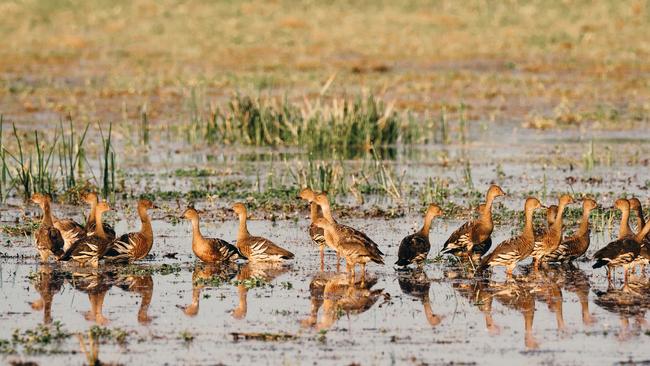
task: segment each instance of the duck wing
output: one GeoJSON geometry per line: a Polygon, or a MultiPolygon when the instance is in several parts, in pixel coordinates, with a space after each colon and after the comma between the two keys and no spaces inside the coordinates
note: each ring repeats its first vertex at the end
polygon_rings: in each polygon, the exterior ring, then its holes
{"type": "Polygon", "coordinates": [[[640,247],[638,243],[633,240],[627,239],[620,239],[609,243],[604,247],[597,251],[594,255],[595,262],[592,267],[597,268],[607,265],[623,265],[631,262],[640,254],[640,247]]]}
{"type": "Polygon", "coordinates": [[[294,258],[294,254],[287,250],[282,248],[265,238],[260,237],[250,236],[238,242],[237,246],[241,253],[250,260],[255,261],[275,261],[285,259],[290,259],[294,258]]]}
{"type": "Polygon", "coordinates": [[[229,260],[233,261],[241,258],[245,258],[240,252],[237,247],[233,245],[222,239],[216,238],[208,238],[206,239],[214,250],[221,254],[222,260],[229,260]]]}
{"type": "Polygon", "coordinates": [[[430,248],[430,244],[428,238],[418,232],[405,237],[401,242],[398,251],[398,260],[395,264],[401,266],[405,266],[414,262],[420,262],[427,258],[430,248]]]}
{"type": "Polygon", "coordinates": [[[64,248],[67,249],[80,239],[86,236],[86,231],[83,226],[73,220],[69,219],[62,219],[54,222],[53,225],[55,228],[59,230],[64,241],[64,248]]]}
{"type": "Polygon", "coordinates": [[[444,244],[441,253],[444,254],[456,254],[460,252],[464,252],[471,245],[473,245],[472,237],[472,233],[477,223],[476,221],[468,221],[462,225],[450,235],[450,236],[444,244]]]}
{"type": "Polygon", "coordinates": [[[152,239],[146,237],[142,232],[132,232],[123,235],[111,242],[105,255],[105,258],[110,261],[117,262],[122,262],[141,259],[145,257],[149,252],[153,243],[152,239]]]}
{"type": "Polygon", "coordinates": [[[380,256],[385,254],[379,249],[377,244],[364,233],[351,227],[344,225],[338,224],[339,230],[341,233],[341,241],[353,241],[355,240],[363,243],[368,246],[373,247],[375,252],[379,254],[380,256]]]}
{"type": "Polygon", "coordinates": [[[498,265],[502,266],[506,266],[510,265],[514,262],[520,261],[529,255],[526,249],[526,241],[523,236],[519,236],[505,240],[502,242],[487,256],[481,261],[481,267],[494,266],[498,265]]]}

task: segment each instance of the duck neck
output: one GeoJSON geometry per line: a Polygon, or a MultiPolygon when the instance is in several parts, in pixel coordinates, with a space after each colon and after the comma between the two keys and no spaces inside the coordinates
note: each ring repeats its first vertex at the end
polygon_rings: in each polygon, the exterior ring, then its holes
{"type": "Polygon", "coordinates": [[[558,211],[556,215],[555,221],[551,227],[561,234],[561,232],[563,224],[563,213],[566,207],[566,204],[561,202],[558,206],[558,211]]]}
{"type": "Polygon", "coordinates": [[[198,242],[203,240],[203,236],[200,230],[200,224],[199,226],[200,219],[197,217],[191,220],[192,230],[192,234],[193,242],[198,242]]]}
{"type": "Polygon", "coordinates": [[[239,222],[238,239],[241,239],[249,237],[249,233],[247,229],[247,222],[246,213],[240,213],[239,216],[239,222]]]}
{"type": "Polygon", "coordinates": [[[619,239],[622,238],[626,237],[630,235],[632,231],[629,225],[629,211],[628,209],[624,209],[622,210],[621,211],[622,215],[620,224],[619,235],[619,239]]]}
{"type": "Polygon", "coordinates": [[[312,223],[316,221],[319,217],[318,210],[318,206],[315,202],[311,202],[310,205],[310,218],[312,223]]]}
{"type": "Polygon", "coordinates": [[[147,211],[147,208],[141,206],[139,207],[138,208],[138,213],[141,220],[141,224],[142,226],[140,231],[144,236],[148,238],[153,237],[153,233],[152,228],[151,221],[147,211]]]}
{"type": "Polygon", "coordinates": [[[523,235],[525,238],[532,239],[534,238],[533,217],[533,210],[527,210],[525,213],[525,224],[524,228],[523,235]]]}
{"type": "Polygon", "coordinates": [[[479,219],[482,225],[486,230],[490,230],[490,232],[493,228],[492,212],[491,211],[493,203],[494,197],[488,196],[486,202],[484,210],[480,212],[479,219]]]}
{"type": "Polygon", "coordinates": [[[108,237],[107,236],[104,230],[102,216],[102,212],[100,211],[96,211],[95,218],[96,226],[95,231],[95,235],[99,237],[100,238],[105,239],[108,237]]]}
{"type": "Polygon", "coordinates": [[[48,202],[44,202],[41,206],[41,207],[43,211],[42,224],[46,226],[52,226],[53,224],[53,219],[52,219],[50,203],[48,202]]]}
{"type": "Polygon", "coordinates": [[[427,212],[427,214],[425,216],[423,225],[420,231],[420,233],[424,236],[428,236],[430,231],[430,228],[432,223],[433,217],[434,219],[433,215],[427,212]]]}
{"type": "Polygon", "coordinates": [[[90,206],[90,211],[88,215],[86,224],[87,226],[95,223],[95,218],[96,212],[97,202],[92,202],[90,206]]]}
{"type": "Polygon", "coordinates": [[[636,208],[637,222],[637,230],[642,230],[645,225],[645,220],[643,210],[641,207],[637,207],[639,208],[636,208]]]}
{"type": "Polygon", "coordinates": [[[583,210],[582,218],[580,224],[577,234],[577,236],[581,237],[587,235],[589,232],[590,223],[589,222],[590,210],[583,210]]]}
{"type": "Polygon", "coordinates": [[[322,205],[321,208],[323,216],[328,221],[333,224],[335,222],[332,216],[329,204],[325,204],[327,205],[322,205]]]}

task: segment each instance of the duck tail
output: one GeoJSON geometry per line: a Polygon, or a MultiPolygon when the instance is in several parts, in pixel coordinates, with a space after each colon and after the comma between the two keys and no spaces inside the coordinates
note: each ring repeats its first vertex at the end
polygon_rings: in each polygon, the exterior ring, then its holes
{"type": "Polygon", "coordinates": [[[399,258],[398,261],[395,262],[396,265],[401,266],[406,266],[410,264],[410,261],[405,258],[399,258]]]}

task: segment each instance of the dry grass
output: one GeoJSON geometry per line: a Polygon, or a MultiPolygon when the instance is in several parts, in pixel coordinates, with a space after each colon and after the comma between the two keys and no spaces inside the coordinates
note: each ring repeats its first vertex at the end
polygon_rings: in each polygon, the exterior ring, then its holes
{"type": "Polygon", "coordinates": [[[120,122],[139,119],[144,105],[152,122],[186,118],[186,100],[198,89],[205,103],[217,103],[234,91],[272,90],[273,94],[288,94],[291,99],[317,95],[332,73],[338,74],[326,94],[339,96],[367,89],[394,102],[397,108],[438,113],[440,106],[468,105],[468,119],[524,119],[530,115],[556,119],[556,108],[565,98],[579,112],[596,121],[603,106],[616,110],[620,119],[647,119],[650,80],[640,76],[650,71],[650,6],[647,1],[411,1],[305,2],[298,5],[293,1],[235,2],[149,0],[129,1],[65,1],[25,0],[0,3],[0,37],[5,45],[0,50],[0,98],[3,112],[12,120],[29,121],[35,117],[55,120],[69,112],[80,122],[98,119],[120,122]]]}

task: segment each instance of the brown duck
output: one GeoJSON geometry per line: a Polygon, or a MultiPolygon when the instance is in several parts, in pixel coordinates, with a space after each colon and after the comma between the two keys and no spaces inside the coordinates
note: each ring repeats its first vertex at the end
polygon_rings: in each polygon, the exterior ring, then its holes
{"type": "Polygon", "coordinates": [[[42,219],[39,227],[34,236],[36,248],[38,250],[41,262],[46,262],[51,255],[55,256],[58,259],[63,253],[64,241],[59,230],[54,227],[52,218],[50,205],[51,199],[46,195],[39,193],[34,193],[31,198],[32,202],[38,204],[43,212],[42,219]]]}
{"type": "Polygon", "coordinates": [[[573,203],[573,199],[570,195],[564,194],[559,199],[558,208],[556,218],[552,225],[546,230],[545,230],[539,235],[535,237],[535,244],[531,255],[533,258],[534,268],[538,268],[540,263],[544,258],[547,255],[556,250],[562,241],[563,217],[563,213],[567,205],[573,203]]]}
{"type": "Polygon", "coordinates": [[[247,228],[247,208],[241,203],[236,203],[233,207],[233,211],[239,216],[239,227],[236,245],[239,252],[251,262],[274,262],[288,260],[294,258],[294,254],[287,250],[282,248],[265,238],[257,236],[251,236],[247,228]]]}
{"type": "Polygon", "coordinates": [[[427,210],[424,219],[424,223],[422,227],[419,231],[404,238],[401,242],[398,251],[398,260],[395,264],[399,266],[405,266],[414,263],[421,267],[428,255],[430,248],[429,234],[431,223],[434,218],[443,215],[442,211],[440,207],[432,203],[427,210]]]}
{"type": "Polygon", "coordinates": [[[528,257],[532,252],[535,244],[534,240],[533,217],[534,210],[542,207],[540,202],[535,198],[528,198],[525,203],[524,209],[525,217],[525,225],[522,234],[502,242],[488,255],[482,259],[479,271],[496,266],[505,266],[508,278],[512,277],[512,273],[518,262],[528,257]]]}
{"type": "Polygon", "coordinates": [[[310,188],[306,188],[301,190],[298,197],[309,202],[310,206],[310,218],[311,222],[309,228],[309,235],[313,243],[319,247],[320,251],[321,267],[322,271],[324,267],[324,249],[327,244],[325,240],[323,230],[315,225],[314,222],[323,215],[319,211],[319,205],[314,201],[316,194],[310,188]]]}
{"type": "MultiPolygon", "coordinates": [[[[90,210],[86,222],[85,229],[88,235],[93,235],[95,231],[96,225],[96,220],[95,220],[97,204],[99,203],[99,198],[96,192],[90,192],[85,194],[83,198],[84,202],[90,205],[90,210]]],[[[109,238],[115,238],[115,232],[113,228],[108,223],[103,223],[104,231],[109,238]]]]}
{"type": "Polygon", "coordinates": [[[206,263],[219,263],[227,261],[233,261],[241,258],[239,251],[235,246],[219,238],[207,238],[203,236],[200,230],[200,219],[199,214],[195,209],[190,207],[183,212],[182,217],[190,221],[192,225],[192,250],[197,257],[202,261],[206,263]]]}
{"type": "Polygon", "coordinates": [[[611,242],[604,247],[597,251],[594,255],[595,262],[592,267],[595,268],[606,266],[607,270],[607,277],[611,282],[611,275],[612,269],[621,266],[624,268],[625,277],[626,281],[628,277],[628,271],[635,263],[640,253],[643,240],[650,232],[650,221],[644,225],[642,230],[632,237],[623,237],[611,242]]]}
{"type": "MultiPolygon", "coordinates": [[[[327,220],[334,228],[339,237],[339,242],[349,243],[352,245],[359,245],[371,249],[374,253],[380,257],[385,254],[378,248],[378,245],[365,234],[360,231],[348,226],[340,224],[333,218],[329,201],[325,194],[322,193],[317,195],[314,200],[321,208],[323,214],[323,218],[327,220]]],[[[337,252],[337,256],[345,256],[340,252],[340,248],[336,247],[338,241],[330,240],[327,245],[334,248],[337,252]]],[[[337,268],[338,266],[338,258],[337,260],[337,268]]]]}
{"type": "Polygon", "coordinates": [[[562,241],[558,248],[545,257],[545,260],[549,262],[559,262],[563,263],[570,262],[584,255],[588,249],[590,244],[590,229],[589,218],[591,211],[597,208],[597,203],[591,199],[587,198],[583,200],[582,217],[578,231],[572,236],[562,241]]]}
{"type": "Polygon", "coordinates": [[[547,225],[542,228],[536,228],[535,231],[535,236],[537,237],[543,234],[545,230],[547,230],[552,226],[556,219],[558,210],[558,206],[556,205],[552,205],[547,207],[546,212],[546,224],[547,225]]]}
{"type": "Polygon", "coordinates": [[[75,243],[65,252],[61,258],[62,261],[67,261],[71,260],[76,262],[82,266],[89,264],[94,267],[98,267],[99,261],[106,253],[109,247],[111,240],[103,230],[102,219],[103,213],[110,210],[109,206],[106,202],[102,202],[97,205],[95,218],[97,223],[95,234],[91,236],[85,236],[75,243]]]}
{"type": "Polygon", "coordinates": [[[346,230],[342,230],[337,224],[333,224],[325,218],[320,218],[316,221],[316,225],[324,230],[325,234],[325,238],[329,246],[336,247],[341,256],[345,258],[348,272],[351,278],[351,282],[355,282],[355,268],[358,263],[361,267],[361,274],[362,282],[365,278],[365,268],[367,263],[372,261],[378,264],[384,264],[381,254],[376,247],[373,242],[365,240],[361,240],[357,237],[351,236],[346,230]]]}
{"type": "Polygon", "coordinates": [[[498,197],[506,194],[498,185],[491,185],[487,192],[485,205],[483,210],[479,214],[479,218],[465,223],[455,231],[454,231],[443,245],[442,254],[465,255],[474,256],[475,252],[479,256],[483,255],[491,248],[491,234],[493,230],[492,212],[491,211],[494,199],[498,197]]]}
{"type": "Polygon", "coordinates": [[[140,199],[138,203],[137,211],[141,221],[141,230],[138,232],[133,232],[122,235],[111,242],[104,259],[114,262],[130,262],[142,259],[148,255],[153,245],[153,233],[151,220],[148,214],[148,210],[157,208],[152,201],[145,199],[140,199]]]}

